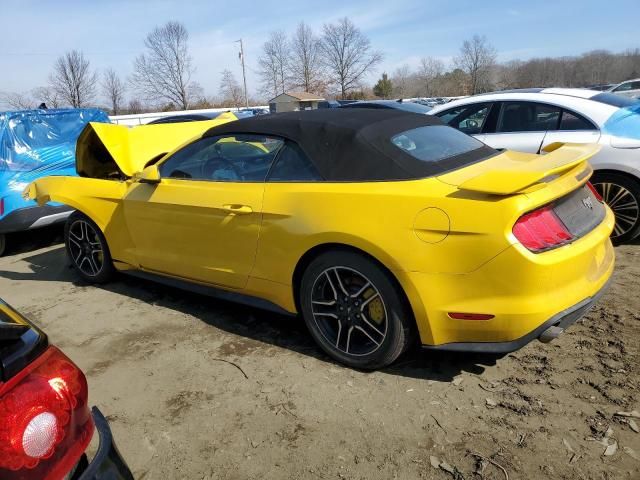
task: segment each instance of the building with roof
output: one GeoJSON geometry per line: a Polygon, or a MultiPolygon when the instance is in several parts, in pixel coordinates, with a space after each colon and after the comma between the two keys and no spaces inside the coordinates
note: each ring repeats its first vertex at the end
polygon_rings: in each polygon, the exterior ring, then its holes
{"type": "Polygon", "coordinates": [[[325,99],[318,95],[307,92],[285,92],[269,100],[269,108],[271,113],[318,109],[318,103],[324,101],[325,99]]]}

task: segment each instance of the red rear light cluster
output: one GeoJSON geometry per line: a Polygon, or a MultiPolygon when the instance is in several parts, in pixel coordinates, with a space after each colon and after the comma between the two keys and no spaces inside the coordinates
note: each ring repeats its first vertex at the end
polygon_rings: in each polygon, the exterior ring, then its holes
{"type": "Polygon", "coordinates": [[[19,374],[4,385],[0,384],[0,478],[41,479],[60,480],[73,468],[85,450],[93,434],[94,426],[87,404],[88,393],[86,379],[81,371],[55,347],[49,347],[39,358],[19,374]]]}
{"type": "Polygon", "coordinates": [[[554,212],[551,207],[544,207],[527,214],[519,218],[512,230],[516,238],[528,249],[534,252],[539,252],[560,246],[571,241],[574,237],[567,229],[554,212]]]}

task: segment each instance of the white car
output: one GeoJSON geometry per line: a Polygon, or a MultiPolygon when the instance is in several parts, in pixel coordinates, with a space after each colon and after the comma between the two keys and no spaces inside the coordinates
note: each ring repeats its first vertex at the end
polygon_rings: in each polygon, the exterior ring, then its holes
{"type": "Polygon", "coordinates": [[[616,225],[611,238],[618,243],[628,241],[640,234],[640,101],[604,92],[583,89],[545,88],[506,91],[477,95],[435,107],[429,113],[440,117],[445,123],[477,138],[493,148],[515,150],[534,153],[544,153],[541,149],[555,142],[570,143],[598,143],[603,148],[590,160],[595,171],[591,181],[616,215],[616,225]]]}
{"type": "Polygon", "coordinates": [[[626,96],[632,98],[640,98],[640,78],[637,79],[629,80],[613,86],[606,91],[620,95],[626,96]]]}

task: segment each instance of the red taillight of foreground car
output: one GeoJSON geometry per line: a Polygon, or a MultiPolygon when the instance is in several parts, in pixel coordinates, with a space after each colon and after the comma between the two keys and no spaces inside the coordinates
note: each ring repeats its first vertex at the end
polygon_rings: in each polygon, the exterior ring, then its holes
{"type": "Polygon", "coordinates": [[[0,478],[28,480],[36,479],[59,480],[71,471],[84,452],[93,434],[94,426],[87,404],[88,391],[85,376],[70,360],[55,347],[49,347],[40,357],[5,384],[0,384],[0,478]]]}
{"type": "Polygon", "coordinates": [[[550,207],[545,207],[529,213],[519,218],[513,228],[513,233],[518,240],[529,250],[535,252],[539,252],[560,246],[572,240],[573,236],[567,229],[550,207]]]}
{"type": "Polygon", "coordinates": [[[601,195],[594,186],[591,182],[587,182],[587,185],[599,203],[604,203],[603,197],[601,195]]]}

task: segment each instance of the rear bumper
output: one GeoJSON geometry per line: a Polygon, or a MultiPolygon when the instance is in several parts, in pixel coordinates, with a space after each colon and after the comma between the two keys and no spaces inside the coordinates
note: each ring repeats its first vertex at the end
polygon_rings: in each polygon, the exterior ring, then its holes
{"type": "Polygon", "coordinates": [[[463,352],[483,353],[506,354],[517,350],[523,347],[532,341],[537,339],[545,343],[560,335],[564,330],[584,316],[606,292],[612,281],[609,279],[605,285],[594,295],[585,299],[569,308],[558,313],[535,329],[529,333],[515,340],[503,342],[463,342],[451,343],[440,345],[423,345],[423,349],[433,350],[463,352]]]}
{"type": "MultiPolygon", "coordinates": [[[[518,244],[514,244],[474,271],[462,274],[410,272],[405,290],[412,305],[423,345],[436,349],[477,350],[484,344],[503,345],[497,350],[491,347],[491,351],[511,351],[538,337],[548,328],[579,308],[583,303],[595,298],[605,286],[613,273],[615,262],[615,252],[608,237],[613,227],[614,220],[612,212],[608,208],[605,220],[590,233],[570,244],[537,255],[518,244]],[[451,319],[449,312],[457,312],[493,315],[489,320],[451,319]]],[[[553,330],[542,337],[548,339],[553,330]]]]}
{"type": "Polygon", "coordinates": [[[93,459],[86,469],[78,476],[73,476],[79,480],[133,480],[133,476],[128,466],[121,456],[115,444],[108,422],[97,407],[92,407],[92,413],[96,428],[99,435],[99,447],[93,459]]]}
{"type": "Polygon", "coordinates": [[[59,222],[63,221],[70,215],[73,210],[71,207],[64,205],[59,206],[45,205],[43,206],[32,206],[18,209],[12,211],[0,219],[0,234],[4,234],[42,227],[59,222]]]}

